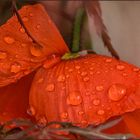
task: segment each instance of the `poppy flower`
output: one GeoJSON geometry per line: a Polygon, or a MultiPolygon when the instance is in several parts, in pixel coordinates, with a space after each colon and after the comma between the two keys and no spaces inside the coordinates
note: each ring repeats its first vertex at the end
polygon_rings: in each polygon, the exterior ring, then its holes
{"type": "MultiPolygon", "coordinates": [[[[120,123],[120,127],[125,122],[128,126],[126,131],[130,130],[135,134],[139,136],[138,128],[135,124],[134,120],[136,115],[132,116],[135,110],[139,114],[137,111],[140,107],[139,99],[140,95],[139,90],[140,72],[139,68],[125,62],[109,57],[100,55],[90,54],[81,55],[80,53],[75,54],[69,53],[69,50],[55,26],[44,9],[40,4],[35,4],[37,5],[23,7],[19,12],[28,31],[32,34],[39,44],[41,44],[42,48],[38,48],[37,46],[25,32],[25,31],[21,26],[15,15],[3,25],[0,28],[0,45],[1,43],[0,62],[1,65],[0,70],[0,119],[1,123],[19,117],[24,118],[35,119],[37,123],[46,124],[52,121],[71,122],[75,125],[82,127],[93,124],[98,125],[115,116],[123,115],[124,121],[120,123]],[[136,129],[136,131],[131,130],[130,126],[136,129]],[[35,71],[36,69],[36,74],[30,72],[35,71]],[[133,112],[131,115],[126,112],[133,112]],[[28,108],[28,114],[26,113],[28,108]],[[127,120],[133,120],[130,122],[127,120]]],[[[117,130],[118,127],[114,128],[117,130]]]]}
{"type": "Polygon", "coordinates": [[[119,115],[139,109],[140,104],[139,101],[139,72],[139,68],[116,59],[105,56],[89,54],[85,56],[81,56],[77,58],[68,60],[63,60],[56,65],[51,68],[47,68],[47,69],[43,67],[38,70],[34,78],[30,92],[30,107],[32,114],[38,122],[45,123],[52,121],[69,121],[77,125],[82,127],[91,124],[97,125],[106,121],[111,117],[119,115]]]}

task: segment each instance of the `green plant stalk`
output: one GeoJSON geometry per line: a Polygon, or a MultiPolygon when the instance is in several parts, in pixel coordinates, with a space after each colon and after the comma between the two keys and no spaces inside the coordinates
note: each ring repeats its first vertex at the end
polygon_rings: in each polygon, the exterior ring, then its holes
{"type": "Polygon", "coordinates": [[[78,9],[77,13],[76,13],[74,25],[73,34],[73,38],[71,51],[76,53],[77,52],[80,50],[80,41],[81,29],[84,16],[85,11],[83,10],[85,9],[81,8],[79,9],[78,9]]]}

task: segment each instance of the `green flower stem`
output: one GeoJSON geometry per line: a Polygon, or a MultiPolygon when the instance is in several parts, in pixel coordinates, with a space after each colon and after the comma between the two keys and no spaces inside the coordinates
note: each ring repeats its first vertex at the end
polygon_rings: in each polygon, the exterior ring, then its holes
{"type": "Polygon", "coordinates": [[[85,9],[81,8],[79,9],[78,9],[77,13],[76,13],[74,25],[73,35],[73,39],[71,51],[74,52],[78,52],[80,48],[80,40],[81,28],[83,20],[84,14],[84,10],[85,9]]]}

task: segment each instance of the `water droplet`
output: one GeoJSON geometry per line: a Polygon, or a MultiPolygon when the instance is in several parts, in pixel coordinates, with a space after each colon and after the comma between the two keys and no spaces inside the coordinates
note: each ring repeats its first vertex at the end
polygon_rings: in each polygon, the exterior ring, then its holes
{"type": "Polygon", "coordinates": [[[19,58],[19,55],[15,55],[16,58],[19,58]]]}
{"type": "Polygon", "coordinates": [[[63,85],[62,90],[65,90],[67,88],[64,86],[63,85]]]}
{"type": "Polygon", "coordinates": [[[33,15],[33,13],[28,14],[32,17],[33,15]]]}
{"type": "Polygon", "coordinates": [[[5,38],[4,36],[4,41],[8,44],[13,44],[15,41],[15,39],[11,37],[7,36],[5,38]]]}
{"type": "Polygon", "coordinates": [[[7,53],[0,51],[0,59],[6,59],[7,55],[7,53]]]}
{"type": "Polygon", "coordinates": [[[92,62],[94,63],[91,63],[91,65],[95,65],[97,63],[92,62]]]}
{"type": "Polygon", "coordinates": [[[71,75],[66,75],[66,78],[69,78],[70,76],[71,75]]]}
{"type": "Polygon", "coordinates": [[[82,72],[79,71],[76,73],[80,74],[82,72]]]}
{"type": "Polygon", "coordinates": [[[50,92],[54,91],[55,87],[55,85],[53,84],[48,84],[46,88],[47,91],[50,92]]]}
{"type": "Polygon", "coordinates": [[[42,53],[41,49],[31,46],[30,49],[31,54],[34,56],[38,57],[42,55],[42,53]]]}
{"type": "Polygon", "coordinates": [[[99,74],[102,72],[98,71],[95,73],[99,74]]]}
{"type": "Polygon", "coordinates": [[[92,74],[93,76],[93,72],[89,72],[91,76],[92,74]]]}
{"type": "Polygon", "coordinates": [[[44,79],[42,78],[41,78],[36,82],[38,83],[42,83],[44,79]]]}
{"type": "Polygon", "coordinates": [[[82,125],[87,125],[89,123],[85,120],[83,120],[81,121],[82,125]]]}
{"type": "Polygon", "coordinates": [[[66,70],[70,68],[66,66],[65,68],[66,70]]]}
{"type": "Polygon", "coordinates": [[[87,75],[87,72],[83,72],[82,71],[81,76],[83,76],[87,75]]]}
{"type": "Polygon", "coordinates": [[[25,33],[25,31],[21,26],[20,31],[21,33],[25,33]]]}
{"type": "Polygon", "coordinates": [[[83,115],[85,113],[83,111],[79,111],[78,113],[79,115],[83,115]]]}
{"type": "Polygon", "coordinates": [[[23,17],[22,20],[25,22],[29,20],[27,17],[23,17]]]}
{"type": "Polygon", "coordinates": [[[112,62],[112,59],[111,58],[108,58],[104,61],[108,63],[112,62]]]}
{"type": "Polygon", "coordinates": [[[98,91],[102,91],[104,89],[102,85],[98,86],[96,86],[96,90],[98,91]]]}
{"type": "Polygon", "coordinates": [[[135,72],[139,72],[140,69],[138,68],[134,68],[133,71],[135,72]]]}
{"type": "Polygon", "coordinates": [[[24,43],[21,44],[22,47],[26,47],[28,45],[24,43]]]}
{"type": "Polygon", "coordinates": [[[83,62],[86,64],[88,64],[88,61],[83,62]]]}
{"type": "Polygon", "coordinates": [[[106,112],[103,110],[98,110],[97,113],[98,115],[102,115],[106,112]]]}
{"type": "Polygon", "coordinates": [[[70,69],[67,71],[71,72],[74,70],[72,69],[70,69]]]}
{"type": "Polygon", "coordinates": [[[89,96],[90,94],[90,92],[85,92],[85,95],[89,96]]]}
{"type": "Polygon", "coordinates": [[[83,80],[84,81],[86,82],[89,81],[89,77],[84,77],[83,80]]]}
{"type": "Polygon", "coordinates": [[[39,23],[36,27],[38,29],[41,27],[39,23]]]}
{"type": "Polygon", "coordinates": [[[121,75],[126,76],[127,76],[127,73],[124,73],[121,75]]]}
{"type": "Polygon", "coordinates": [[[99,99],[95,99],[94,101],[93,99],[93,104],[95,105],[99,105],[100,104],[100,100],[99,99]]]}
{"type": "Polygon", "coordinates": [[[43,117],[38,120],[38,124],[41,128],[42,127],[46,126],[47,122],[46,118],[44,117],[43,117]]]}
{"type": "Polygon", "coordinates": [[[59,77],[58,75],[57,81],[60,82],[64,82],[65,80],[65,76],[64,75],[60,75],[59,77]]]}
{"type": "Polygon", "coordinates": [[[79,92],[73,92],[69,94],[67,98],[67,104],[74,105],[78,105],[82,103],[82,98],[79,92]]]}
{"type": "Polygon", "coordinates": [[[18,73],[21,69],[21,65],[17,63],[15,63],[11,65],[11,67],[10,71],[14,73],[18,73]]]}
{"type": "Polygon", "coordinates": [[[32,107],[30,107],[27,111],[27,112],[30,116],[34,116],[35,114],[36,113],[34,108],[32,107]]]}
{"type": "Polygon", "coordinates": [[[63,119],[67,119],[68,117],[68,113],[64,112],[62,113],[61,114],[61,118],[63,119]]]}
{"type": "Polygon", "coordinates": [[[115,67],[119,70],[124,70],[125,66],[123,65],[118,65],[115,67]]]}
{"type": "Polygon", "coordinates": [[[88,109],[93,109],[93,107],[91,106],[89,106],[88,109]]]}
{"type": "Polygon", "coordinates": [[[91,67],[90,66],[90,70],[93,70],[95,68],[91,67]]]}
{"type": "Polygon", "coordinates": [[[108,95],[110,99],[114,101],[118,101],[124,97],[126,93],[126,87],[124,85],[120,84],[115,84],[111,86],[108,91],[108,95]]]}
{"type": "Polygon", "coordinates": [[[78,66],[75,66],[76,69],[80,69],[80,66],[76,65],[78,66]]]}

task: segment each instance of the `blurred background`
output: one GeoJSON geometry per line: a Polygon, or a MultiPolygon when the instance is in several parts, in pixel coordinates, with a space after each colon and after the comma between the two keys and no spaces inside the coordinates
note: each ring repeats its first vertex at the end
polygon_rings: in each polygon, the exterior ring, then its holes
{"type": "MultiPolygon", "coordinates": [[[[102,16],[104,23],[108,29],[108,33],[110,36],[113,46],[118,53],[121,59],[130,63],[140,66],[140,25],[140,1],[99,1],[100,3],[101,8],[102,12],[102,16]]],[[[26,4],[33,4],[39,1],[40,2],[44,5],[46,9],[60,31],[66,42],[70,47],[71,44],[71,38],[73,26],[74,19],[77,8],[82,6],[83,5],[82,1],[68,1],[64,0],[54,1],[49,1],[31,0],[18,0],[17,4],[18,8],[26,4]]],[[[93,21],[94,23],[92,16],[88,15],[85,19],[82,35],[81,43],[83,48],[84,49],[92,45],[93,48],[97,53],[102,54],[110,55],[110,54],[104,46],[102,41],[100,37],[97,35],[95,27],[93,25],[93,21]]],[[[11,0],[0,0],[0,24],[2,25],[12,14],[11,0]]]]}

